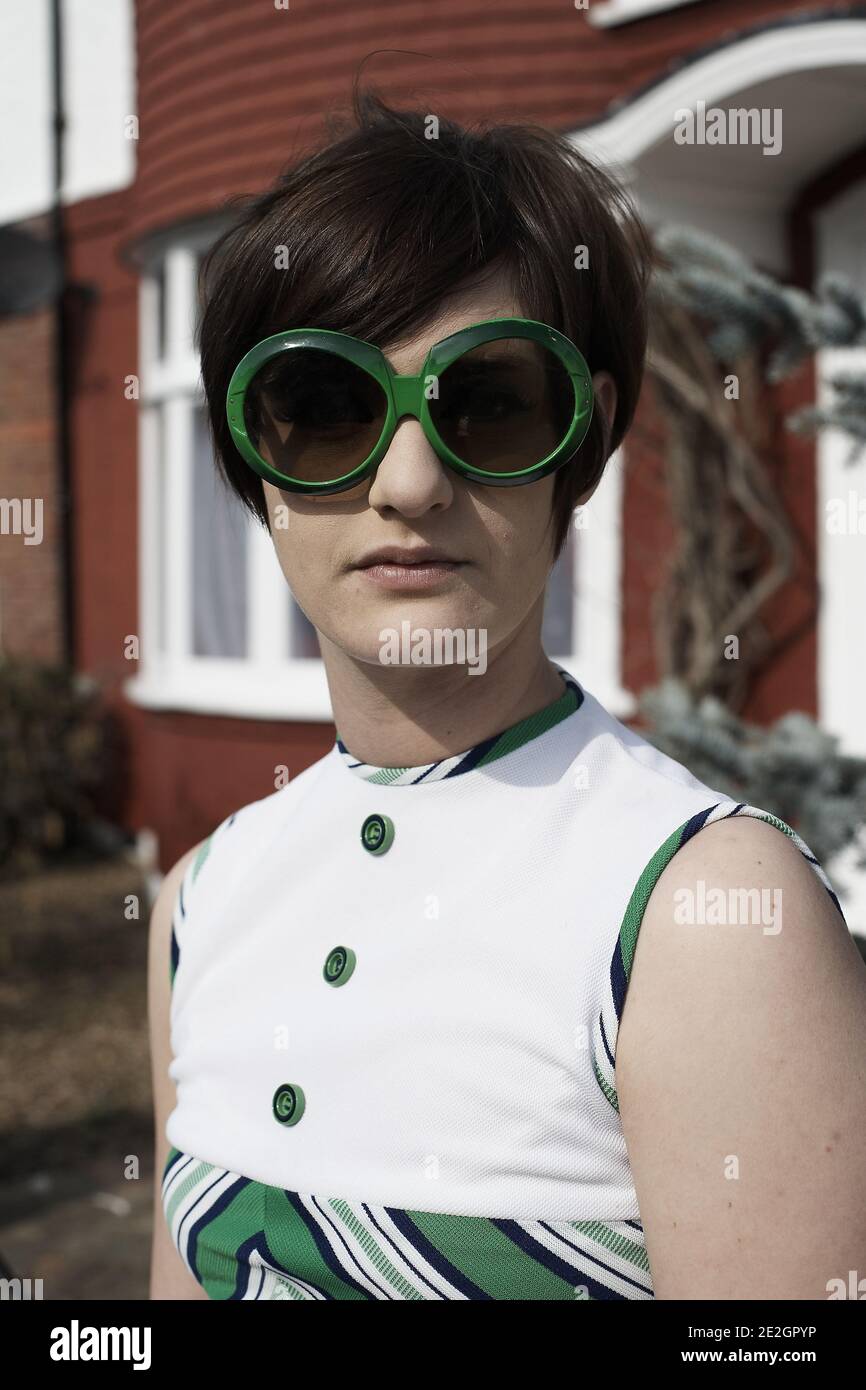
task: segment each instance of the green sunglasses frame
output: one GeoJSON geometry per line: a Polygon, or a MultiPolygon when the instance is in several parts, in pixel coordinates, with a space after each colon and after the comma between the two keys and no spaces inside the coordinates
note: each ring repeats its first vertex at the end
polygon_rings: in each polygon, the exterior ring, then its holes
{"type": "Polygon", "coordinates": [[[390,446],[399,420],[408,415],[418,419],[426,437],[441,461],[465,479],[492,486],[513,486],[534,482],[552,472],[574,456],[587,434],[595,405],[590,369],[577,347],[565,336],[542,322],[520,318],[498,318],[465,327],[431,346],[419,375],[396,374],[379,347],[351,336],[330,330],[310,329],[287,330],[265,338],[243,356],[232,374],[226,397],[226,414],[233,441],[240,454],[256,473],[282,490],[311,495],[326,495],[348,490],[372,474],[390,446]],[[478,345],[508,337],[526,338],[548,347],[564,364],[574,387],[574,415],[564,439],[550,455],[523,470],[494,474],[471,466],[454,454],[438,433],[431,417],[426,389],[430,378],[436,378],[461,356],[478,345]],[[380,439],[363,462],[348,473],[327,483],[311,483],[282,474],[260,455],[246,432],[244,405],[248,385],[266,362],[293,348],[323,349],[340,355],[364,370],[382,387],[388,404],[380,439]]]}

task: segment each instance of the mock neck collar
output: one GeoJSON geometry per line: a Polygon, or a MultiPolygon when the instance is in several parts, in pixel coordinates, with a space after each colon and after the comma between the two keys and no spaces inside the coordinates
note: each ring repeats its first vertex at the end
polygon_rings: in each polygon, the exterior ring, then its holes
{"type": "Polygon", "coordinates": [[[362,762],[353,755],[337,733],[334,746],[338,750],[344,765],[356,777],[376,785],[414,785],[439,781],[468,773],[483,767],[516,750],[538,737],[580,708],[584,700],[584,692],[569,672],[556,665],[565,687],[562,694],[541,710],[518,721],[507,728],[485,739],[466,751],[418,767],[381,767],[362,762]]]}

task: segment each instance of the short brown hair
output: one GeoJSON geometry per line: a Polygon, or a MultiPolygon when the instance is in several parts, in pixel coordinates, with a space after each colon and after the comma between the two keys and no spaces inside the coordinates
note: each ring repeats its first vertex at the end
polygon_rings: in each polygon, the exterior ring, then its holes
{"type": "Polygon", "coordinates": [[[647,334],[646,289],[654,258],[649,234],[622,186],[555,131],[533,124],[480,124],[469,129],[440,116],[435,136],[429,114],[393,108],[376,91],[354,83],[349,119],[330,117],[330,143],[286,169],[264,193],[230,199],[242,214],[211,246],[201,268],[199,340],[202,375],[217,463],[229,485],[263,524],[269,524],[261,480],[235,450],[225,418],[225,398],[232,372],[243,354],[262,338],[293,326],[329,328],[356,336],[384,348],[401,342],[434,316],[445,296],[461,282],[504,266],[527,316],[550,324],[576,342],[593,372],[609,370],[617,385],[617,405],[610,432],[598,408],[579,454],[554,475],[554,559],[561,551],[577,499],[600,479],[606,463],[632,423],[643,376],[647,334]],[[274,269],[277,247],[287,247],[288,269],[274,269]],[[588,268],[576,269],[576,248],[586,246],[588,268]]]}

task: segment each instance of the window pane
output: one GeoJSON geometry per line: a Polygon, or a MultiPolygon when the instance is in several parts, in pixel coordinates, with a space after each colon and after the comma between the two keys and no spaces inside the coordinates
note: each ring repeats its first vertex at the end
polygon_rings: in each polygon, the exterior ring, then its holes
{"type": "Polygon", "coordinates": [[[570,526],[567,540],[548,580],[542,630],[542,645],[548,656],[565,656],[572,652],[575,644],[574,621],[574,576],[575,572],[574,527],[570,526]]]}
{"type": "Polygon", "coordinates": [[[193,651],[196,656],[244,657],[246,653],[247,554],[247,534],[249,523],[244,509],[228,490],[217,472],[213,459],[204,405],[194,405],[193,410],[193,493],[192,506],[193,528],[193,651]]]}

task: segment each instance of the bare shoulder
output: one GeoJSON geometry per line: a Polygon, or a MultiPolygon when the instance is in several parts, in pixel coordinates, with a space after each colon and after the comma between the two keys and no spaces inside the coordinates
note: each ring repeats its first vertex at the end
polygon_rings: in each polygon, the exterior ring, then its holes
{"type": "Polygon", "coordinates": [[[743,815],[707,825],[674,855],[655,883],[643,916],[617,1041],[616,1075],[621,1117],[658,1298],[827,1298],[830,1281],[866,1264],[866,1205],[862,1200],[866,1157],[866,967],[830,894],[797,844],[776,825],[743,815]]]}
{"type": "Polygon", "coordinates": [[[171,987],[170,978],[171,939],[175,907],[181,885],[188,868],[202,845],[197,844],[180,858],[165,876],[153,905],[150,918],[148,960],[148,1007],[154,1110],[155,1152],[153,1220],[150,1290],[151,1299],[206,1299],[207,1295],[186,1267],[171,1240],[163,1212],[161,1194],[162,1176],[168,1157],[169,1145],[165,1130],[167,1119],[176,1104],[176,1089],[168,1070],[172,1058],[170,1035],[171,987]]]}

